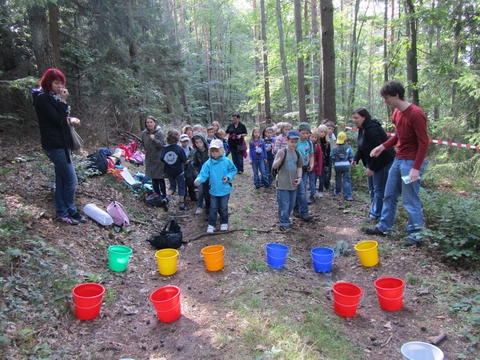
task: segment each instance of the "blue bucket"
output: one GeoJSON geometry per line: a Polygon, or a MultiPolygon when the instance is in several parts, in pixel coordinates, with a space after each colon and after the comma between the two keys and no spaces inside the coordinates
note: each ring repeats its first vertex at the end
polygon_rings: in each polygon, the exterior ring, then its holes
{"type": "Polygon", "coordinates": [[[312,248],[311,253],[313,265],[315,272],[321,272],[326,273],[331,271],[332,263],[333,262],[334,250],[330,248],[322,247],[312,248]]]}
{"type": "Polygon", "coordinates": [[[267,256],[267,265],[273,268],[279,269],[283,268],[289,250],[288,246],[281,244],[274,243],[266,244],[267,256]]]}

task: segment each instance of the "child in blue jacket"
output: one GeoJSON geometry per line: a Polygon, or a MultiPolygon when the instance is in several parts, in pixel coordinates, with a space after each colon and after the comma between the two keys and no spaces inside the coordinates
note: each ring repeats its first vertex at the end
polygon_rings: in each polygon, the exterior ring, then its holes
{"type": "Polygon", "coordinates": [[[207,233],[213,233],[217,222],[217,211],[220,215],[220,230],[224,231],[228,230],[228,203],[232,187],[232,179],[237,173],[237,169],[231,160],[226,157],[222,141],[218,139],[211,140],[209,151],[210,159],[205,162],[202,167],[200,172],[195,181],[195,185],[198,186],[208,180],[210,184],[210,199],[209,224],[207,229],[207,233]]]}

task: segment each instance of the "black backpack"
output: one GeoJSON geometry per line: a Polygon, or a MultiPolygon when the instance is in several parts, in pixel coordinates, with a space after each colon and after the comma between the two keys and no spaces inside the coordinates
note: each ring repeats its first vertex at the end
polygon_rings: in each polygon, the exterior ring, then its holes
{"type": "Polygon", "coordinates": [[[180,226],[173,217],[169,216],[169,220],[168,220],[160,234],[152,236],[146,240],[152,245],[152,246],[158,250],[169,248],[177,249],[181,247],[183,243],[183,232],[180,226]]]}
{"type": "Polygon", "coordinates": [[[87,156],[87,160],[88,159],[90,163],[88,167],[88,168],[99,172],[99,174],[106,174],[108,171],[108,164],[107,157],[104,151],[100,150],[96,152],[87,156]]]}

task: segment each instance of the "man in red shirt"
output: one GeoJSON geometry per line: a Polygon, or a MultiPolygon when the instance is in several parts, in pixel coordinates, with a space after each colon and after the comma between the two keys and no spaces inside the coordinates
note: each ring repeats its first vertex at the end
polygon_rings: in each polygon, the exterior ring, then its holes
{"type": "Polygon", "coordinates": [[[402,195],[402,204],[408,213],[407,237],[404,246],[420,245],[423,239],[420,232],[424,225],[421,202],[419,196],[421,175],[426,165],[426,155],[429,143],[425,115],[422,109],[414,104],[408,102],[404,99],[405,89],[399,81],[390,81],[381,89],[380,94],[388,106],[395,109],[392,118],[396,128],[396,134],[388,140],[371,151],[371,157],[378,157],[383,151],[391,148],[396,145],[396,156],[389,173],[384,196],[384,201],[380,221],[375,228],[368,228],[364,231],[369,235],[387,235],[391,234],[396,213],[399,195],[402,195]]]}

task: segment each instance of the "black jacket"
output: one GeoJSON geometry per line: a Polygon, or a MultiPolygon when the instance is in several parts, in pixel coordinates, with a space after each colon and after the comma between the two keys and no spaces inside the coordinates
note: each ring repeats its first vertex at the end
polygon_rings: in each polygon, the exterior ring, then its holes
{"type": "Polygon", "coordinates": [[[395,149],[384,150],[378,158],[370,157],[370,152],[376,147],[380,145],[388,139],[388,137],[378,120],[374,119],[369,120],[365,119],[362,125],[362,128],[358,130],[358,149],[353,160],[358,163],[360,159],[365,166],[374,172],[381,170],[384,167],[392,162],[395,156],[395,149]]]}
{"type": "Polygon", "coordinates": [[[56,100],[52,95],[45,93],[40,89],[33,89],[32,91],[33,103],[37,114],[40,130],[42,148],[46,150],[63,149],[72,149],[73,143],[70,127],[67,121],[68,109],[68,104],[56,100]]]}

